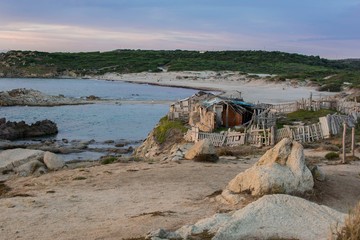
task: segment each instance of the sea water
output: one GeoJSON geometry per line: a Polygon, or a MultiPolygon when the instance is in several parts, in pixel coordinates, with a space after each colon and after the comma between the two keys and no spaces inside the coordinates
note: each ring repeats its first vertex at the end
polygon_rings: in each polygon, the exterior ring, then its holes
{"type": "Polygon", "coordinates": [[[122,139],[135,141],[144,139],[156,124],[161,117],[165,116],[169,108],[169,104],[151,104],[151,101],[164,100],[175,101],[192,95],[197,92],[196,90],[177,88],[154,86],[143,84],[136,84],[114,81],[79,79],[9,79],[5,78],[0,80],[0,91],[5,91],[17,88],[29,88],[37,90],[47,94],[56,95],[61,94],[70,97],[74,97],[78,98],[93,95],[107,99],[134,100],[148,101],[148,104],[125,104],[107,103],[71,106],[43,107],[13,106],[15,107],[0,107],[0,117],[4,117],[10,121],[24,121],[28,123],[33,123],[39,120],[48,119],[53,121],[58,125],[59,132],[55,138],[57,139],[80,140],[90,140],[101,141],[122,139]]]}

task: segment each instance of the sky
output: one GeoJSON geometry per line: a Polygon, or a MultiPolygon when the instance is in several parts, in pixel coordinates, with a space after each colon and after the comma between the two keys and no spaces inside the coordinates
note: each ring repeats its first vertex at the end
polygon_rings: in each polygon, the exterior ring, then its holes
{"type": "Polygon", "coordinates": [[[126,0],[0,0],[0,51],[17,50],[31,50],[55,52],[110,51],[116,49],[197,50],[201,51],[226,50],[255,50],[280,51],[320,56],[328,59],[360,58],[360,0],[126,0]]]}

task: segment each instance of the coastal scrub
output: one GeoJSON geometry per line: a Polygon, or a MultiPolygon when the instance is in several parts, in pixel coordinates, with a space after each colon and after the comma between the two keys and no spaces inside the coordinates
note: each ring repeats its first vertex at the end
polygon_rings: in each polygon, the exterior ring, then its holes
{"type": "Polygon", "coordinates": [[[174,121],[170,120],[169,120],[167,116],[165,116],[160,120],[158,125],[154,130],[154,136],[157,142],[161,144],[165,142],[169,135],[171,135],[172,130],[176,129],[182,131],[180,132],[184,133],[188,130],[187,129],[181,121],[175,120],[174,121]]]}

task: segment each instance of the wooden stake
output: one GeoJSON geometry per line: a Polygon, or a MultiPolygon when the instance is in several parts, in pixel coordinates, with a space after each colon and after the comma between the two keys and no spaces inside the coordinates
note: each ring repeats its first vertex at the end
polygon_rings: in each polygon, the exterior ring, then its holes
{"type": "Polygon", "coordinates": [[[343,137],[342,141],[343,151],[343,155],[342,153],[343,157],[342,162],[344,165],[346,162],[346,154],[345,147],[346,149],[345,145],[346,131],[346,124],[344,121],[343,126],[343,137]]]}
{"type": "Polygon", "coordinates": [[[351,140],[352,141],[351,144],[351,152],[352,156],[355,156],[355,127],[352,127],[352,131],[351,140]]]}
{"type": "Polygon", "coordinates": [[[270,145],[274,146],[275,144],[276,135],[275,137],[276,132],[275,127],[276,126],[272,126],[270,132],[271,130],[271,138],[270,145]]]}
{"type": "Polygon", "coordinates": [[[228,128],[229,126],[229,105],[230,104],[226,103],[226,118],[225,122],[226,120],[225,127],[228,128]]]}

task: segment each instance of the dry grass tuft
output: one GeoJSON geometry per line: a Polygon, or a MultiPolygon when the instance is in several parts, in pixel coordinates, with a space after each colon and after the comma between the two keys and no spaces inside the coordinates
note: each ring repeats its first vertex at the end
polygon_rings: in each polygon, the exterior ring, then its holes
{"type": "Polygon", "coordinates": [[[350,210],[349,216],[345,219],[345,225],[337,234],[336,239],[339,240],[359,240],[360,238],[360,201],[351,212],[350,210]]]}
{"type": "Polygon", "coordinates": [[[7,192],[11,191],[11,188],[6,185],[3,181],[0,181],[0,197],[6,194],[7,192]]]}

